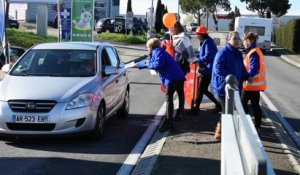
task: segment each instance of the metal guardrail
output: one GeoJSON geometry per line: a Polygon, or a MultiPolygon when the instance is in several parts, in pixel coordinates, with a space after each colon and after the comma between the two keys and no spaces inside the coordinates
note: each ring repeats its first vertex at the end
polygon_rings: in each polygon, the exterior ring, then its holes
{"type": "Polygon", "coordinates": [[[222,115],[222,132],[221,155],[221,175],[232,175],[236,174],[239,175],[275,175],[272,165],[264,149],[260,139],[254,126],[252,120],[250,116],[245,114],[243,107],[241,103],[240,95],[237,86],[237,82],[236,78],[232,75],[228,75],[226,78],[226,85],[225,89],[226,91],[225,110],[225,114],[222,115]]]}

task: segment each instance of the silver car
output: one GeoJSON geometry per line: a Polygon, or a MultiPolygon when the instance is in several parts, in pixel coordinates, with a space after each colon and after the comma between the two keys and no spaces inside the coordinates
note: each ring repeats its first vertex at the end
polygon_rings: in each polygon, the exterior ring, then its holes
{"type": "MultiPolygon", "coordinates": [[[[105,120],[111,116],[116,114],[121,117],[127,117],[129,114],[129,83],[125,68],[119,57],[115,48],[111,45],[99,43],[79,42],[68,42],[64,43],[46,43],[35,46],[28,50],[15,64],[8,73],[0,84],[0,134],[9,135],[60,135],[87,132],[91,138],[100,139],[103,134],[103,127],[105,120]]],[[[1,70],[8,71],[7,64],[1,70]]]]}

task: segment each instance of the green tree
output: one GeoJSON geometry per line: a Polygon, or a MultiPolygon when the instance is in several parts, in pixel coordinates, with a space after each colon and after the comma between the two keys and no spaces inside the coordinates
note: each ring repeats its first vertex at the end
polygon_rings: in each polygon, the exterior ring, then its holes
{"type": "Polygon", "coordinates": [[[281,1],[275,0],[240,0],[241,2],[245,2],[247,6],[245,7],[249,10],[255,12],[257,12],[259,16],[263,18],[267,16],[267,14],[268,10],[277,17],[279,17],[287,13],[287,10],[290,9],[291,5],[290,3],[289,5],[289,0],[279,0],[281,1]]]}
{"type": "Polygon", "coordinates": [[[163,25],[162,19],[163,17],[164,5],[162,5],[161,0],[158,0],[157,3],[155,15],[155,30],[158,34],[161,30],[163,25]]]}
{"type": "MultiPolygon", "coordinates": [[[[215,16],[220,9],[227,11],[231,10],[229,0],[179,0],[180,7],[183,12],[185,13],[189,13],[194,15],[195,19],[197,19],[199,26],[201,23],[201,17],[203,14],[207,14],[211,13],[215,16]]],[[[217,22],[215,19],[215,23],[217,22]]]]}
{"type": "Polygon", "coordinates": [[[186,25],[191,23],[194,22],[194,17],[192,15],[188,15],[184,18],[183,23],[183,25],[186,25]]]}
{"type": "Polygon", "coordinates": [[[241,16],[240,11],[240,9],[235,6],[235,8],[234,12],[230,12],[229,14],[232,18],[229,24],[229,29],[230,31],[234,31],[235,19],[236,17],[241,16]]]}
{"type": "Polygon", "coordinates": [[[131,0],[128,0],[127,3],[127,11],[125,12],[132,12],[132,4],[131,0]]]}
{"type": "MultiPolygon", "coordinates": [[[[168,10],[166,5],[164,8],[162,18],[167,12],[168,14],[168,10]]],[[[162,24],[162,28],[166,31],[169,30],[163,25],[162,24]]]]}

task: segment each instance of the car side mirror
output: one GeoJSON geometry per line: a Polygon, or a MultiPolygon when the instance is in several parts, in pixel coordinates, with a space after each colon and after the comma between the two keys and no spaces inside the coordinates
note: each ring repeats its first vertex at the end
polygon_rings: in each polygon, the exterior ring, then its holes
{"type": "Polygon", "coordinates": [[[119,72],[117,68],[110,66],[105,66],[103,72],[102,70],[103,76],[108,76],[118,74],[119,72]]]}
{"type": "Polygon", "coordinates": [[[12,66],[9,64],[5,64],[1,69],[2,72],[7,73],[8,73],[12,66]]]}

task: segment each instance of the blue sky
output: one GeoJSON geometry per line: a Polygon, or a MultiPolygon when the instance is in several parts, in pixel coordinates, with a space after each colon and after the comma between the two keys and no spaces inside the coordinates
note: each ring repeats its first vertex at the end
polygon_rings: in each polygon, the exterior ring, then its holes
{"type": "MultiPolygon", "coordinates": [[[[147,9],[151,7],[151,0],[130,0],[132,1],[132,5],[133,11],[135,14],[146,14],[146,11],[149,11],[149,9],[147,9]]],[[[300,17],[300,1],[298,0],[289,0],[289,3],[293,5],[291,7],[288,11],[288,14],[286,15],[299,15],[300,17]]],[[[230,0],[232,9],[234,9],[235,6],[239,7],[242,14],[253,14],[253,12],[246,10],[246,6],[245,3],[241,3],[240,0],[230,0]]],[[[178,0],[161,0],[162,2],[168,6],[168,11],[176,13],[178,9],[178,0]]],[[[120,13],[124,15],[127,7],[127,1],[129,0],[120,0],[120,13]]],[[[153,5],[155,9],[157,1],[157,0],[153,0],[153,5]]]]}

